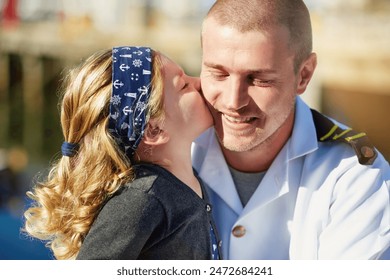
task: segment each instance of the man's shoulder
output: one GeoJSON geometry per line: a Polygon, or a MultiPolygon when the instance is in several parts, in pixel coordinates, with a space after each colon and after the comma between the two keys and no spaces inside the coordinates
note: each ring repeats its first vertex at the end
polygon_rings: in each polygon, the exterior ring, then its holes
{"type": "Polygon", "coordinates": [[[360,132],[353,129],[337,122],[313,109],[311,111],[316,131],[317,137],[318,142],[326,142],[332,144],[337,144],[341,143],[346,144],[352,148],[357,157],[360,164],[365,165],[372,165],[376,159],[378,155],[378,151],[377,151],[365,132],[360,132]]]}

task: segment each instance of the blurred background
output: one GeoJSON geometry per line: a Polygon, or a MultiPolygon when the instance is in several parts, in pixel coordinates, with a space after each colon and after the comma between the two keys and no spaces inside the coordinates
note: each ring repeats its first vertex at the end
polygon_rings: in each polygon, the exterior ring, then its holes
{"type": "MultiPolygon", "coordinates": [[[[64,71],[97,50],[123,44],[138,45],[149,45],[163,52],[181,65],[190,75],[199,75],[201,54],[200,43],[200,29],[202,19],[215,0],[93,0],[0,0],[0,244],[0,259],[52,259],[51,255],[41,242],[28,238],[20,232],[23,221],[23,212],[28,204],[24,193],[32,187],[37,174],[44,174],[51,161],[58,156],[63,139],[59,125],[58,88],[64,71]]],[[[390,0],[305,0],[312,16],[314,39],[314,50],[318,55],[318,67],[309,88],[302,97],[314,108],[358,130],[367,132],[374,145],[390,160],[390,0]]]]}

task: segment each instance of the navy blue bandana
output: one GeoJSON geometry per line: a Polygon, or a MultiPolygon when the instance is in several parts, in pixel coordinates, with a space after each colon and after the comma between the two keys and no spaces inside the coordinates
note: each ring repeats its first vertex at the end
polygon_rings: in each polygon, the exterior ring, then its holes
{"type": "Polygon", "coordinates": [[[147,106],[150,95],[152,72],[152,50],[147,47],[122,46],[112,48],[112,94],[110,102],[110,112],[108,128],[111,134],[129,157],[133,155],[139,144],[143,136],[146,124],[147,106]]]}

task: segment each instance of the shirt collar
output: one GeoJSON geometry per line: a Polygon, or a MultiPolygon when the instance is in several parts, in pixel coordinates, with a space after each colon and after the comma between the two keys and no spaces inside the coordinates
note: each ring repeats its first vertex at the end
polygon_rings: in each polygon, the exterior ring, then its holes
{"type": "Polygon", "coordinates": [[[316,132],[315,127],[313,120],[311,111],[308,105],[298,96],[296,100],[296,108],[295,115],[294,126],[291,137],[287,143],[288,147],[288,160],[292,160],[310,153],[318,149],[318,145],[316,132]]]}

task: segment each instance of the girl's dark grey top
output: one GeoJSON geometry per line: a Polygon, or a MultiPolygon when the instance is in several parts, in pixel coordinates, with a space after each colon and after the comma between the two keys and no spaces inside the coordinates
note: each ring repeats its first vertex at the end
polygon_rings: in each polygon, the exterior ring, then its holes
{"type": "Polygon", "coordinates": [[[134,181],[125,185],[112,197],[104,205],[95,220],[80,249],[77,259],[151,259],[155,260],[194,259],[211,259],[211,248],[210,223],[214,226],[212,219],[211,206],[208,200],[206,192],[202,185],[203,199],[199,197],[196,193],[172,174],[163,168],[156,165],[143,164],[134,166],[136,177],[134,181]]]}

